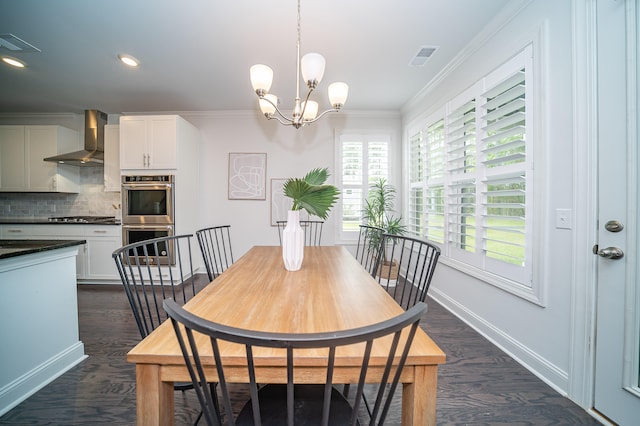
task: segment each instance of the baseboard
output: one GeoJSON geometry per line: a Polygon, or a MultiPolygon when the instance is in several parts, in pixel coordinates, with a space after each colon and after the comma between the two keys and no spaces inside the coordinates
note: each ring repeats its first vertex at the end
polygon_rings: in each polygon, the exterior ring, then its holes
{"type": "Polygon", "coordinates": [[[435,288],[429,289],[429,296],[503,351],[528,370],[563,396],[567,396],[568,382],[568,373],[553,364],[538,354],[484,320],[468,309],[435,288]]]}
{"type": "Polygon", "coordinates": [[[88,285],[122,285],[120,278],[114,280],[108,279],[77,279],[77,284],[88,285]]]}
{"type": "Polygon", "coordinates": [[[82,342],[78,342],[59,353],[15,380],[0,388],[0,417],[51,382],[82,361],[88,357],[84,352],[84,346],[82,342]]]}

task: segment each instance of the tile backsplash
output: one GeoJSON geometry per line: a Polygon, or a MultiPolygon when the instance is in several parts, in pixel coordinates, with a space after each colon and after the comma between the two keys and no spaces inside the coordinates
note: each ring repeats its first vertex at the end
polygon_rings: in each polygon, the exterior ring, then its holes
{"type": "Polygon", "coordinates": [[[121,211],[120,206],[121,200],[119,192],[104,192],[104,171],[102,167],[85,167],[80,169],[79,193],[75,194],[47,193],[0,193],[0,217],[43,218],[58,216],[81,216],[85,215],[100,216],[114,216],[121,219],[121,211]]]}

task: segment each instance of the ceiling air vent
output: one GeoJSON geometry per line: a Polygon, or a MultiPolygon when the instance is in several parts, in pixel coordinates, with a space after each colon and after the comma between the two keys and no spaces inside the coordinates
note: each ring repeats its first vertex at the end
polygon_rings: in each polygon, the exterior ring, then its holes
{"type": "Polygon", "coordinates": [[[17,37],[12,34],[7,33],[5,34],[0,34],[0,48],[5,48],[13,52],[41,52],[41,50],[32,45],[17,37]]]}
{"type": "Polygon", "coordinates": [[[415,67],[419,67],[423,66],[436,50],[438,46],[422,46],[419,50],[409,63],[410,66],[415,67]]]}

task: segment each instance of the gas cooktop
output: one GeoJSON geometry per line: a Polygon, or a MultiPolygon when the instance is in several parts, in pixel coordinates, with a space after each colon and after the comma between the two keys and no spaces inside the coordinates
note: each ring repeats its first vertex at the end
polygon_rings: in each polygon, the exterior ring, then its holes
{"type": "Polygon", "coordinates": [[[64,217],[52,217],[48,218],[48,222],[52,222],[75,223],[94,223],[115,222],[116,218],[111,216],[68,216],[64,217]]]}

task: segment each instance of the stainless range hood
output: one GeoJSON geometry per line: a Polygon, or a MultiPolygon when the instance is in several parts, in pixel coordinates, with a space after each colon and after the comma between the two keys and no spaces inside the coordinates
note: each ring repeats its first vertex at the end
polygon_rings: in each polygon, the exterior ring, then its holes
{"type": "Polygon", "coordinates": [[[56,162],[58,163],[85,167],[90,166],[100,166],[104,164],[104,127],[107,122],[107,114],[97,110],[85,110],[85,117],[84,140],[84,149],[82,150],[45,158],[44,161],[56,162]]]}

